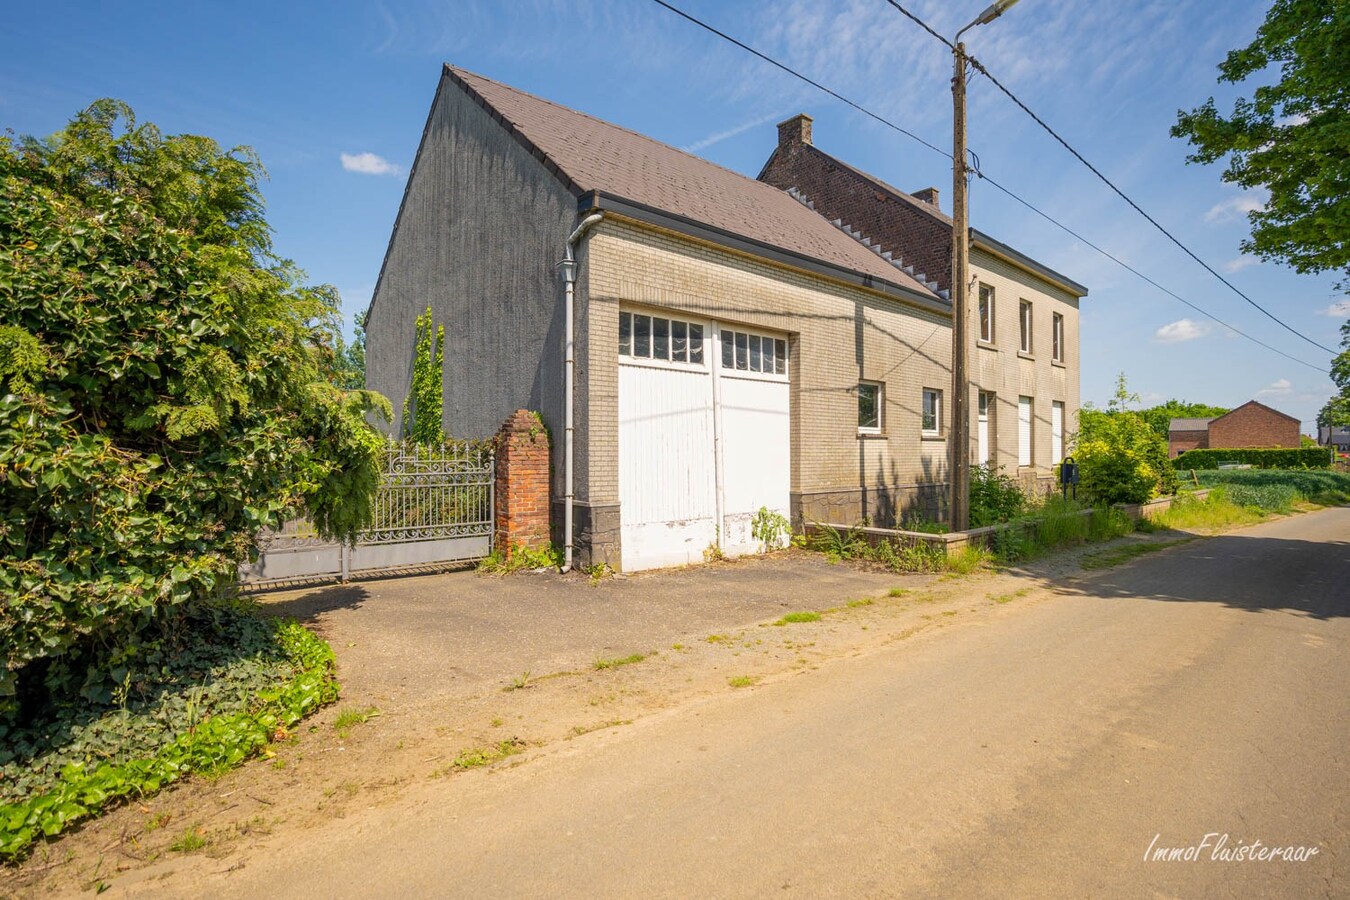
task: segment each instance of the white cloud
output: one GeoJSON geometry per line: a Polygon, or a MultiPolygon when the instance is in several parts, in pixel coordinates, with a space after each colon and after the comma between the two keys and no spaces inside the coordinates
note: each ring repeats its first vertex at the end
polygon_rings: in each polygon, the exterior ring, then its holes
{"type": "Polygon", "coordinates": [[[1338,318],[1350,317],[1350,299],[1334,300],[1325,310],[1321,310],[1321,314],[1329,317],[1338,318]]]}
{"type": "Polygon", "coordinates": [[[1154,336],[1156,342],[1167,344],[1187,342],[1207,336],[1210,332],[1210,326],[1206,323],[1193,321],[1186,317],[1158,328],[1154,336]]]}
{"type": "Polygon", "coordinates": [[[347,171],[372,175],[397,175],[401,173],[401,168],[378,155],[368,152],[356,154],[341,153],[340,156],[343,169],[347,171]]]}
{"type": "Polygon", "coordinates": [[[1227,273],[1235,273],[1251,266],[1258,264],[1261,260],[1252,256],[1241,256],[1225,262],[1222,267],[1227,273]]]}
{"type": "Polygon", "coordinates": [[[772,114],[751,120],[729,129],[715,133],[688,145],[683,148],[686,152],[695,153],[722,141],[741,134],[749,130],[788,117],[778,114],[772,114]]]}
{"type": "Polygon", "coordinates": [[[1236,221],[1245,218],[1246,214],[1264,208],[1264,203],[1249,195],[1242,195],[1222,202],[1212,207],[1204,216],[1204,222],[1218,224],[1236,221]]]}
{"type": "Polygon", "coordinates": [[[1266,387],[1256,392],[1256,397],[1267,397],[1286,396],[1292,393],[1293,385],[1288,379],[1278,379],[1266,387]]]}

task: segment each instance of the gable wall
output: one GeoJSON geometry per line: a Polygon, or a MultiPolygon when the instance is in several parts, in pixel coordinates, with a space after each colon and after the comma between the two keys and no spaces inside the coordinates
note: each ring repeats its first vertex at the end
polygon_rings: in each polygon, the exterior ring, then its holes
{"type": "Polygon", "coordinates": [[[1296,448],[1300,446],[1299,423],[1259,406],[1244,406],[1212,421],[1209,428],[1209,448],[1296,448]]]}

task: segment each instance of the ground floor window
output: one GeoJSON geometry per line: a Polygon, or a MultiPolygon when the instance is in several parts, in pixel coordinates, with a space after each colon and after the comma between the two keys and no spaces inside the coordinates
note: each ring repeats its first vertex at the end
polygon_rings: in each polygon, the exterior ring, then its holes
{"type": "Polygon", "coordinates": [[[1063,458],[1063,436],[1064,414],[1064,402],[1054,401],[1052,405],[1051,438],[1051,464],[1055,465],[1061,462],[1063,458]]]}
{"type": "Polygon", "coordinates": [[[941,390],[924,388],[922,395],[922,406],[921,429],[923,434],[927,436],[935,436],[940,434],[941,424],[942,394],[941,390]]]}
{"type": "Polygon", "coordinates": [[[860,382],[858,386],[858,432],[864,434],[880,434],[882,425],[883,386],[879,383],[872,382],[860,382]]]}
{"type": "Polygon", "coordinates": [[[1019,396],[1019,441],[1018,466],[1027,467],[1033,465],[1033,436],[1032,432],[1033,418],[1033,399],[1028,396],[1019,396]]]}

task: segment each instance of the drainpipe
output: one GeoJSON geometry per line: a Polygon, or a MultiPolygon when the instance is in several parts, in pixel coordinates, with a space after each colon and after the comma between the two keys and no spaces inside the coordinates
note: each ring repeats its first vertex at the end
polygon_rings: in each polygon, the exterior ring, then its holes
{"type": "Polygon", "coordinates": [[[602,219],[603,215],[597,212],[586,217],[577,226],[565,243],[564,258],[558,265],[564,280],[565,304],[565,345],[564,400],[565,486],[564,521],[565,555],[563,573],[572,571],[574,548],[573,525],[574,487],[574,377],[575,361],[574,338],[574,294],[577,266],[573,250],[587,230],[602,219]]]}

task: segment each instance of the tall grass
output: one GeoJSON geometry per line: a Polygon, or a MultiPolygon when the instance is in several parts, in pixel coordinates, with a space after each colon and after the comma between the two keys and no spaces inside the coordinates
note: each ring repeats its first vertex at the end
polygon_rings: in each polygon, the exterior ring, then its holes
{"type": "Polygon", "coordinates": [[[1350,503],[1350,473],[1327,470],[1200,470],[1195,475],[1202,486],[1227,488],[1232,501],[1241,505],[1251,505],[1283,511],[1303,499],[1322,505],[1337,505],[1350,503]],[[1298,493],[1296,498],[1290,491],[1298,493]]]}
{"type": "Polygon", "coordinates": [[[1177,530],[1192,530],[1215,531],[1257,523],[1266,517],[1259,509],[1234,503],[1229,497],[1226,488],[1216,488],[1203,500],[1185,496],[1178,497],[1168,509],[1151,517],[1156,526],[1177,530]]]}

